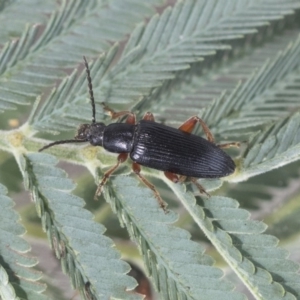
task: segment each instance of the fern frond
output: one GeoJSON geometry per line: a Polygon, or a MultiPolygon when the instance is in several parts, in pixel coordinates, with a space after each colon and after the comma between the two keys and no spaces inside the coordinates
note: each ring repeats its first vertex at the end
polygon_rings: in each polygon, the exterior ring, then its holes
{"type": "Polygon", "coordinates": [[[234,182],[242,181],[252,176],[263,173],[287,164],[294,161],[299,160],[300,156],[300,113],[296,113],[290,117],[288,117],[274,124],[265,130],[256,135],[252,140],[244,153],[240,172],[233,179],[234,182]]]}
{"type": "Polygon", "coordinates": [[[134,178],[118,176],[113,181],[113,189],[106,188],[106,198],[111,204],[118,215],[120,222],[126,226],[131,236],[138,244],[141,252],[148,272],[161,295],[165,299],[199,299],[199,294],[205,299],[245,299],[243,295],[233,291],[233,285],[221,279],[223,275],[221,271],[212,266],[213,262],[212,258],[204,254],[204,249],[198,244],[190,240],[189,233],[172,225],[177,220],[177,215],[171,212],[166,215],[159,206],[151,191],[145,187],[137,187],[134,178]]]}
{"type": "Polygon", "coordinates": [[[253,73],[246,82],[238,84],[230,94],[223,93],[214,101],[199,112],[201,116],[217,135],[226,136],[233,136],[244,135],[247,131],[251,133],[257,126],[261,126],[275,120],[280,119],[290,114],[290,110],[299,108],[298,93],[298,83],[300,55],[300,37],[298,37],[295,42],[289,45],[272,60],[267,60],[260,69],[253,73]]]}
{"type": "MultiPolygon", "coordinates": [[[[60,8],[52,13],[47,23],[44,30],[37,40],[25,40],[27,48],[21,47],[23,55],[13,58],[14,65],[9,58],[14,57],[15,46],[16,42],[11,42],[8,44],[4,62],[2,69],[7,69],[0,79],[0,109],[12,109],[16,107],[9,102],[21,104],[25,104],[31,101],[40,94],[43,89],[53,84],[64,76],[65,72],[60,69],[64,68],[73,68],[81,62],[83,55],[89,56],[98,54],[108,49],[110,45],[107,41],[120,41],[127,35],[137,22],[142,21],[147,14],[152,13],[151,5],[158,3],[155,1],[145,4],[135,5],[135,2],[131,0],[121,1],[126,2],[128,11],[124,10],[120,11],[117,4],[119,0],[111,1],[111,6],[106,6],[101,1],[93,0],[88,2],[81,0],[73,0],[69,1],[63,1],[60,8]],[[112,30],[106,26],[107,22],[117,23],[116,20],[120,23],[112,30]],[[134,14],[135,10],[131,11],[130,9],[135,7],[141,14],[134,14]],[[93,35],[89,34],[92,30],[93,35]]],[[[29,32],[33,31],[36,26],[28,28],[29,32]]],[[[25,31],[22,36],[26,36],[25,31]]]]}
{"type": "Polygon", "coordinates": [[[233,131],[236,133],[249,129],[253,131],[253,127],[268,123],[275,120],[280,119],[290,114],[290,111],[299,108],[298,93],[298,86],[300,54],[300,37],[293,44],[289,45],[285,51],[277,56],[275,60],[268,62],[260,68],[260,70],[249,79],[246,83],[242,85],[240,89],[228,97],[221,105],[215,104],[213,109],[209,113],[211,117],[207,117],[212,123],[216,124],[216,130],[219,134],[226,135],[233,131]],[[230,116],[234,114],[234,119],[230,116]],[[223,129],[226,123],[226,129],[223,129]],[[213,118],[214,122],[209,119],[213,118]]]}
{"type": "Polygon", "coordinates": [[[198,225],[225,260],[249,289],[256,299],[274,299],[296,299],[295,295],[299,295],[300,290],[295,282],[299,282],[300,278],[298,265],[287,259],[288,252],[277,247],[279,241],[274,237],[269,235],[263,234],[267,226],[261,222],[250,220],[248,212],[238,208],[238,202],[230,198],[214,196],[207,200],[198,199],[196,200],[192,193],[186,192],[183,186],[174,184],[169,181],[165,181],[170,187],[183,204],[198,225]]]}
{"type": "Polygon", "coordinates": [[[130,268],[128,264],[120,260],[120,256],[118,252],[112,248],[113,244],[111,240],[103,235],[105,228],[92,220],[92,214],[83,208],[84,204],[83,200],[69,193],[74,187],[72,181],[68,179],[63,171],[52,166],[57,163],[55,157],[45,154],[29,154],[16,157],[23,175],[27,189],[31,191],[38,213],[41,218],[43,227],[47,234],[52,247],[56,255],[61,261],[63,270],[69,275],[73,286],[79,289],[84,293],[85,288],[88,284],[90,293],[96,297],[107,299],[111,297],[126,299],[140,299],[140,297],[125,292],[134,288],[136,284],[134,279],[126,275],[130,268]]]}
{"type": "MultiPolygon", "coordinates": [[[[5,76],[5,71],[16,63],[16,61],[20,60],[27,56],[38,31],[39,27],[38,26],[28,27],[28,25],[19,40],[13,41],[5,44],[1,51],[0,56],[0,76],[5,76]]],[[[16,107],[14,104],[24,105],[25,104],[29,104],[27,97],[33,96],[34,92],[34,86],[30,89],[24,89],[22,95],[16,91],[10,91],[8,87],[4,83],[2,77],[2,84],[0,83],[0,113],[7,109],[13,109],[16,107]]]]}
{"type": "MultiPolygon", "coordinates": [[[[287,53],[291,53],[296,44],[299,39],[299,31],[295,29],[288,31],[287,35],[276,36],[265,44],[263,48],[254,49],[246,55],[238,59],[234,58],[219,63],[217,73],[215,68],[204,65],[199,68],[204,69],[201,76],[193,76],[184,81],[179,78],[167,88],[157,92],[157,96],[159,104],[152,108],[152,112],[160,118],[166,119],[167,123],[173,126],[179,126],[188,116],[198,113],[213,129],[217,115],[223,119],[223,115],[219,112],[224,111],[224,102],[229,97],[238,102],[237,94],[242,87],[240,85],[246,81],[250,80],[250,76],[258,76],[259,71],[263,65],[271,66],[276,60],[283,59],[288,59],[287,53]]],[[[273,100],[266,103],[264,111],[274,111],[274,115],[279,115],[279,109],[273,108],[272,105],[273,100]]],[[[266,102],[265,97],[273,90],[268,88],[268,94],[264,97],[260,97],[260,93],[247,104],[250,105],[254,99],[266,102]]],[[[288,71],[282,81],[291,80],[288,71]]],[[[234,132],[230,131],[231,138],[236,138],[234,132]]],[[[234,122],[235,115],[229,120],[234,122]]],[[[288,91],[286,88],[285,93],[288,97],[288,91]]],[[[292,106],[293,101],[287,100],[291,102],[290,106],[292,106]]],[[[282,110],[283,115],[287,110],[282,110]]],[[[279,69],[273,69],[278,73],[279,69]]],[[[242,113],[248,113],[245,109],[242,113]]],[[[268,77],[273,76],[270,72],[268,77]]],[[[294,68],[297,64],[296,60],[295,63],[294,68]]],[[[277,90],[277,85],[274,89],[277,90]]],[[[248,93],[252,92],[249,89],[248,93]]],[[[216,135],[219,132],[215,131],[216,135]]],[[[270,112],[270,118],[272,117],[270,112]]]]}
{"type": "Polygon", "coordinates": [[[290,9],[298,7],[296,2],[288,1],[281,5],[277,2],[278,6],[273,6],[275,3],[251,1],[241,3],[240,1],[202,1],[189,0],[179,2],[172,8],[167,8],[161,16],[155,15],[147,25],[137,27],[127,44],[122,57],[110,73],[109,84],[105,81],[101,82],[98,88],[99,92],[106,86],[110,86],[109,91],[102,94],[106,102],[120,103],[136,101],[140,101],[141,97],[149,95],[153,88],[160,86],[165,82],[175,77],[175,73],[186,69],[206,56],[215,55],[217,50],[229,49],[230,45],[222,43],[225,39],[234,40],[250,33],[255,33],[256,29],[272,19],[280,19],[284,16],[279,11],[279,7],[285,11],[291,13],[290,9]],[[134,97],[125,95],[127,91],[133,88],[141,94],[134,97]],[[138,53],[128,61],[128,57],[136,48],[143,49],[142,53],[138,53]],[[254,17],[259,14],[259,18],[254,17]]]}
{"type": "MultiPolygon", "coordinates": [[[[59,132],[72,129],[77,125],[76,121],[80,120],[82,122],[86,121],[90,122],[91,118],[91,109],[90,100],[84,103],[83,99],[86,97],[87,89],[86,76],[85,69],[77,79],[76,77],[77,73],[76,69],[72,74],[63,81],[61,83],[58,88],[53,90],[49,97],[44,102],[43,106],[35,113],[31,123],[32,126],[35,130],[53,132],[59,132]],[[71,102],[75,106],[70,109],[69,107],[71,102]],[[80,108],[80,103],[82,107],[80,108]]],[[[118,46],[113,46],[106,55],[99,57],[99,59],[89,66],[92,78],[96,81],[101,80],[109,67],[118,50],[118,46]]]]}
{"type": "Polygon", "coordinates": [[[31,24],[29,27],[34,24],[45,24],[47,21],[47,14],[50,14],[55,8],[57,4],[51,1],[28,0],[20,1],[9,1],[1,1],[0,26],[1,29],[0,34],[0,44],[5,44],[9,40],[13,38],[19,38],[24,30],[25,27],[31,24]]]}
{"type": "Polygon", "coordinates": [[[38,281],[42,276],[41,272],[30,269],[37,264],[37,260],[34,258],[29,256],[28,254],[31,248],[30,246],[21,236],[25,234],[25,230],[23,226],[19,224],[20,217],[13,209],[14,203],[7,195],[6,197],[7,192],[6,188],[0,184],[0,204],[1,208],[0,213],[0,230],[1,234],[0,245],[0,299],[18,299],[28,297],[32,297],[29,299],[47,299],[42,293],[46,290],[46,286],[38,281]]]}

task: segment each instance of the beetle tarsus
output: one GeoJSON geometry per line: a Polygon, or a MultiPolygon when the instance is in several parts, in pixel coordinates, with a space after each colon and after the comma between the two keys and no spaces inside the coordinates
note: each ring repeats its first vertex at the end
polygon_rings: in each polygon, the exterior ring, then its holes
{"type": "MultiPolygon", "coordinates": [[[[187,176],[181,175],[177,176],[179,175],[169,172],[165,171],[164,173],[166,177],[170,180],[175,183],[183,183],[187,178],[187,176]]],[[[197,178],[191,177],[190,178],[190,179],[196,186],[201,194],[206,194],[209,198],[210,196],[205,190],[202,186],[197,180],[197,178]]]]}
{"type": "Polygon", "coordinates": [[[211,197],[209,193],[207,193],[203,186],[197,181],[197,178],[195,178],[191,177],[190,179],[196,186],[202,195],[203,194],[208,195],[206,196],[210,198],[211,197]]]}
{"type": "MultiPolygon", "coordinates": [[[[94,196],[94,200],[96,200],[97,201],[99,196],[101,196],[101,193],[102,195],[104,185],[106,184],[109,178],[112,173],[112,172],[108,175],[104,174],[104,176],[101,181],[98,185],[94,196]]],[[[115,167],[114,171],[116,169],[115,167]]],[[[109,172],[111,170],[110,168],[109,172]]]]}
{"type": "Polygon", "coordinates": [[[160,206],[163,210],[165,214],[168,214],[169,212],[166,207],[168,206],[164,203],[163,203],[161,204],[160,205],[160,206]]]}
{"type": "Polygon", "coordinates": [[[165,213],[168,213],[168,210],[166,209],[167,205],[166,204],[162,199],[159,193],[156,189],[154,185],[147,180],[142,174],[140,174],[141,169],[140,165],[135,162],[132,164],[132,168],[134,172],[144,184],[152,190],[156,199],[157,199],[159,206],[163,209],[165,213]]]}
{"type": "Polygon", "coordinates": [[[103,179],[101,182],[98,186],[94,196],[94,200],[98,200],[98,197],[102,194],[103,188],[103,187],[107,181],[107,178],[105,182],[103,182],[103,179]]]}
{"type": "Polygon", "coordinates": [[[120,153],[118,156],[118,160],[116,164],[107,171],[105,172],[103,177],[97,188],[94,198],[94,200],[97,200],[97,197],[101,195],[103,188],[103,187],[107,182],[109,178],[115,171],[120,165],[122,163],[127,160],[128,154],[126,153],[120,153]]]}

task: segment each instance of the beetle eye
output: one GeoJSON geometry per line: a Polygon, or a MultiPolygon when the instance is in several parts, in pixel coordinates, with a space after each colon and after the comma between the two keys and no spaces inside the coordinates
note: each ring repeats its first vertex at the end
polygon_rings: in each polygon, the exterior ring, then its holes
{"type": "Polygon", "coordinates": [[[79,128],[77,132],[77,136],[76,134],[75,139],[80,140],[86,140],[88,137],[90,129],[90,125],[88,124],[82,124],[79,128]]]}

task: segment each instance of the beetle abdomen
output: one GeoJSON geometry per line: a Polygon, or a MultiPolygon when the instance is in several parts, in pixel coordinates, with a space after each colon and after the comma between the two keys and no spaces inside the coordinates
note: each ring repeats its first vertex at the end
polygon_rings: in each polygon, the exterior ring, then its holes
{"type": "Polygon", "coordinates": [[[161,124],[149,121],[142,120],[137,125],[132,151],[130,154],[132,160],[144,166],[163,171],[167,171],[181,175],[199,178],[217,178],[226,176],[234,172],[235,165],[230,156],[219,148],[202,137],[180,131],[180,130],[161,124]]]}

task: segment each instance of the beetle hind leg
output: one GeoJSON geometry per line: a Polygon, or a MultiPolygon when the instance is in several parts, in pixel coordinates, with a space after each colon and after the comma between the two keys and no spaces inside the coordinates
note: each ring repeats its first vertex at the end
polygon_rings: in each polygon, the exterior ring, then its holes
{"type": "Polygon", "coordinates": [[[145,185],[151,189],[154,193],[154,195],[157,200],[159,205],[164,211],[166,213],[168,212],[166,208],[167,205],[166,204],[162,199],[160,195],[153,184],[150,183],[140,172],[141,172],[141,168],[140,165],[133,161],[132,168],[134,172],[145,185]]]}
{"type": "Polygon", "coordinates": [[[109,178],[113,173],[120,165],[122,163],[127,160],[128,154],[126,153],[123,153],[119,154],[117,163],[107,171],[105,172],[103,177],[101,181],[98,185],[94,198],[96,201],[97,199],[97,197],[101,195],[104,185],[106,184],[109,178]]]}
{"type": "Polygon", "coordinates": [[[202,195],[203,194],[204,194],[208,196],[209,198],[210,196],[210,194],[206,192],[206,191],[202,185],[197,181],[197,178],[191,177],[190,179],[196,186],[202,195]]]}
{"type": "Polygon", "coordinates": [[[187,177],[182,175],[178,176],[177,174],[167,171],[165,171],[164,174],[168,179],[175,183],[181,183],[185,181],[187,177]]]}
{"type": "MultiPolygon", "coordinates": [[[[170,180],[175,183],[180,183],[184,182],[187,178],[187,176],[181,175],[178,176],[177,174],[171,172],[165,171],[164,173],[166,177],[170,180]]],[[[201,194],[206,194],[209,198],[210,196],[206,191],[202,185],[197,181],[197,178],[191,177],[190,176],[190,181],[194,183],[198,189],[201,194]]]]}
{"type": "Polygon", "coordinates": [[[209,142],[214,143],[214,139],[213,135],[210,130],[206,124],[202,119],[197,116],[193,116],[183,123],[178,129],[184,132],[191,133],[195,127],[198,122],[201,126],[209,142]]]}

